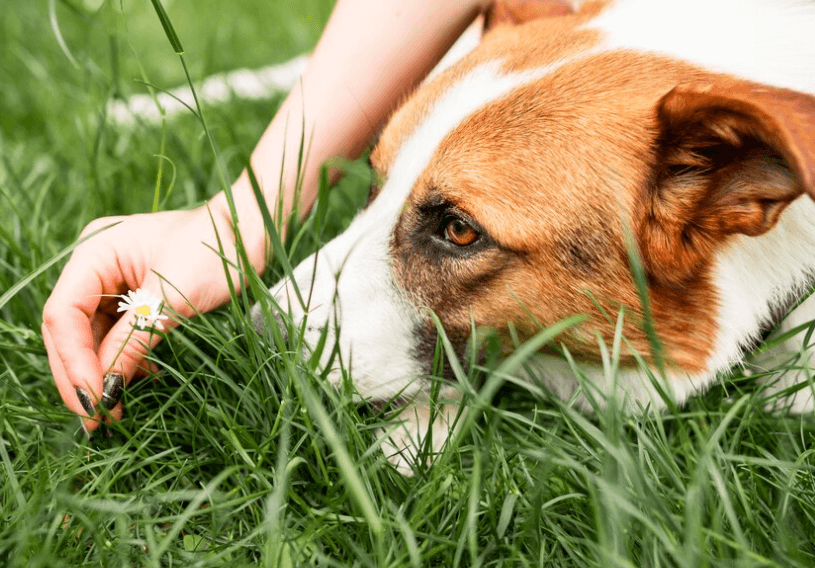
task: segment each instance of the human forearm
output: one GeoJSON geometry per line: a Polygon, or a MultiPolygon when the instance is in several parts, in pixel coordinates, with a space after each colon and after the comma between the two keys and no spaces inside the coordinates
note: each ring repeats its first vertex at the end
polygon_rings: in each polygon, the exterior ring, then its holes
{"type": "MultiPolygon", "coordinates": [[[[283,220],[287,218],[293,207],[299,148],[302,140],[308,153],[302,174],[301,210],[305,211],[312,205],[317,195],[320,166],[328,159],[334,157],[354,158],[365,148],[402,97],[424,78],[450,46],[487,3],[483,0],[463,0],[444,2],[429,0],[407,2],[403,0],[340,0],[301,80],[288,96],[258,143],[252,155],[251,163],[270,210],[277,211],[278,198],[282,200],[283,220]]],[[[261,269],[264,259],[263,224],[248,177],[244,174],[234,183],[233,190],[243,236],[257,269],[261,269]]],[[[222,208],[226,206],[225,196],[219,194],[214,201],[222,208]]]]}

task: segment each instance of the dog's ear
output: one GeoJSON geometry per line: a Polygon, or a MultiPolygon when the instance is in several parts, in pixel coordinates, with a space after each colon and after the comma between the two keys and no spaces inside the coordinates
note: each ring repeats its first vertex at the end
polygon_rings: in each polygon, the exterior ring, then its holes
{"type": "Polygon", "coordinates": [[[815,199],[815,97],[790,90],[769,87],[743,81],[733,81],[678,86],[662,98],[657,107],[658,134],[655,151],[655,169],[636,207],[634,227],[646,267],[655,278],[678,284],[691,276],[723,241],[733,234],[756,236],[771,230],[788,204],[805,192],[815,199]]]}
{"type": "Polygon", "coordinates": [[[568,15],[574,13],[574,8],[571,2],[564,0],[495,0],[487,10],[483,29],[487,31],[498,25],[515,25],[539,18],[568,15]]]}

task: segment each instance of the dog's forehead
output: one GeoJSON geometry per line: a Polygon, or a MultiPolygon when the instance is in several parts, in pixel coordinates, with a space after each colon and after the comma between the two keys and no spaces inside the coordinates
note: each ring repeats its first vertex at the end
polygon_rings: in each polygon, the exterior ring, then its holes
{"type": "Polygon", "coordinates": [[[677,76],[695,73],[677,62],[661,61],[659,57],[625,52],[606,52],[594,49],[547,69],[542,76],[519,86],[478,109],[463,120],[440,142],[420,179],[409,196],[409,205],[421,203],[429,193],[442,193],[443,200],[454,203],[488,226],[491,219],[500,219],[503,227],[517,229],[518,234],[527,235],[534,226],[562,221],[564,215],[577,214],[591,208],[610,216],[628,210],[652,164],[656,132],[656,105],[660,98],[677,83],[677,76]]]}
{"type": "Polygon", "coordinates": [[[423,125],[440,113],[434,112],[444,108],[444,102],[451,106],[462,100],[464,93],[471,104],[458,107],[456,114],[460,118],[501,95],[534,76],[540,76],[567,60],[580,58],[600,43],[600,36],[598,32],[579,29],[583,19],[565,18],[573,21],[571,27],[560,25],[553,28],[551,23],[543,20],[518,28],[499,28],[487,34],[478,47],[456,64],[437,77],[421,86],[396,111],[383,131],[374,152],[375,159],[388,169],[406,140],[423,125]],[[497,92],[488,87],[491,80],[514,75],[518,79],[497,92]]]}
{"type": "MultiPolygon", "coordinates": [[[[488,112],[499,101],[514,100],[524,87],[533,84],[560,69],[591,57],[597,52],[590,45],[586,50],[573,49],[548,58],[538,57],[548,62],[541,65],[526,65],[503,57],[504,53],[499,49],[478,50],[467,59],[415,93],[391,119],[372,154],[372,162],[387,175],[387,180],[382,190],[383,201],[402,205],[416,188],[421,188],[420,179],[431,171],[450,141],[457,137],[480,111],[488,112]]],[[[466,151],[467,144],[459,144],[460,149],[466,151]]]]}
{"type": "Polygon", "coordinates": [[[617,221],[630,207],[651,158],[654,135],[654,107],[660,96],[670,89],[679,70],[665,72],[677,66],[641,54],[610,52],[594,47],[537,68],[506,72],[502,61],[495,60],[482,63],[449,88],[395,154],[387,175],[392,186],[388,200],[397,201],[401,210],[439,199],[456,205],[479,221],[490,234],[509,247],[529,249],[530,235],[543,227],[569,224],[590,214],[594,223],[617,221]]]}

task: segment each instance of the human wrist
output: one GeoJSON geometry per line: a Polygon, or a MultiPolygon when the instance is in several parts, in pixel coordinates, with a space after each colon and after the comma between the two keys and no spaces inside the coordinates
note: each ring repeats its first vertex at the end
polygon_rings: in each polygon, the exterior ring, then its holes
{"type": "Polygon", "coordinates": [[[230,191],[234,208],[234,216],[225,190],[217,194],[206,204],[210,214],[217,219],[223,219],[233,231],[236,242],[238,234],[249,260],[258,273],[262,273],[268,259],[269,243],[263,218],[248,176],[245,171],[233,184],[230,191]]]}

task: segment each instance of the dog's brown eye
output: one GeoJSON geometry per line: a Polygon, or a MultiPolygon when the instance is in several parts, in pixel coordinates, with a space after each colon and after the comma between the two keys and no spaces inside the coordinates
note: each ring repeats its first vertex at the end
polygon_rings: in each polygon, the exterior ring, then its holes
{"type": "Polygon", "coordinates": [[[464,221],[458,218],[451,218],[447,223],[444,230],[444,235],[447,240],[455,245],[463,247],[473,244],[479,238],[479,233],[471,226],[464,221]]]}

